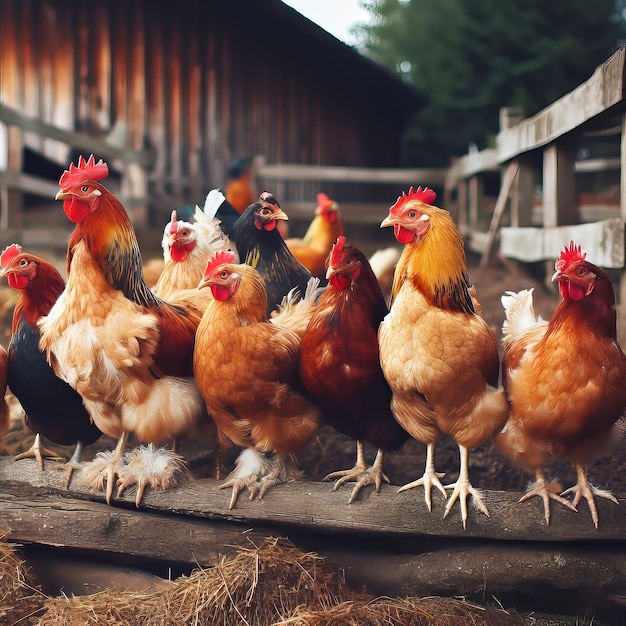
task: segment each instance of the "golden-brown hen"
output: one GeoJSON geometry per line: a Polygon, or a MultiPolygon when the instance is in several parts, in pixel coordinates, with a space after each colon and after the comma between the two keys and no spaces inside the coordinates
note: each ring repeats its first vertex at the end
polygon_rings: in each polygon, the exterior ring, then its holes
{"type": "Polygon", "coordinates": [[[430,510],[432,485],[446,495],[435,469],[433,456],[435,444],[441,433],[453,436],[460,451],[460,473],[446,506],[444,516],[448,515],[456,499],[460,500],[462,522],[466,525],[468,496],[472,495],[477,506],[488,515],[480,494],[469,482],[468,453],[501,429],[507,419],[508,407],[503,389],[498,387],[499,361],[494,332],[477,313],[470,293],[463,239],[447,211],[431,205],[436,195],[431,190],[418,188],[398,198],[381,226],[393,226],[396,239],[405,246],[394,277],[390,312],[380,326],[379,337],[382,370],[393,392],[392,409],[400,424],[416,439],[427,445],[426,469],[422,478],[404,486],[401,491],[424,484],[426,502],[430,510]]]}
{"type": "Polygon", "coordinates": [[[558,282],[562,299],[549,323],[534,314],[531,289],[517,293],[507,292],[502,298],[506,319],[503,326],[504,384],[511,405],[510,418],[497,440],[499,446],[514,460],[535,471],[536,481],[521,500],[537,495],[543,499],[546,524],[550,519],[549,501],[553,499],[573,509],[584,496],[588,503],[594,524],[598,528],[598,516],[593,495],[617,501],[609,492],[597,489],[588,482],[584,464],[596,456],[610,440],[614,425],[626,410],[626,358],[617,341],[615,299],[611,282],[603,270],[587,261],[580,247],[571,242],[563,251],[556,263],[553,279],[558,282]],[[569,459],[576,467],[578,479],[576,486],[565,491],[574,493],[573,505],[556,493],[559,489],[556,483],[547,484],[543,471],[548,455],[569,459]]]}
{"type": "Polygon", "coordinates": [[[307,443],[317,429],[319,410],[302,392],[298,374],[298,363],[301,340],[293,331],[269,323],[266,312],[267,300],[264,281],[256,270],[247,265],[233,264],[232,252],[218,252],[207,266],[201,287],[209,287],[213,296],[198,327],[194,357],[194,372],[210,413],[217,425],[222,445],[235,445],[247,448],[239,458],[237,466],[222,488],[232,487],[231,508],[235,505],[238,495],[247,486],[253,498],[258,493],[260,498],[277,481],[295,478],[292,456],[307,443]],[[276,453],[270,465],[263,457],[263,453],[276,453]]]}
{"type": "Polygon", "coordinates": [[[78,391],[98,428],[108,435],[119,439],[115,452],[94,460],[93,472],[82,472],[99,488],[107,481],[107,501],[111,498],[115,477],[120,477],[120,488],[137,483],[137,504],[147,484],[155,488],[166,488],[181,475],[182,459],[168,451],[155,451],[152,445],[179,436],[206,413],[204,403],[193,378],[193,345],[199,317],[188,310],[165,303],[150,290],[143,279],[141,255],[133,226],[120,201],[98,181],[108,175],[108,166],[101,161],[96,164],[93,154],[87,162],[81,156],[77,168],[73,163],[61,178],[57,199],[63,199],[65,213],[76,225],[68,244],[68,278],[66,287],[46,317],[40,319],[41,345],[56,373],[78,391]],[[123,452],[130,432],[151,445],[123,461],[123,452]]]}
{"type": "Polygon", "coordinates": [[[315,210],[315,215],[302,239],[290,238],[285,241],[291,252],[297,260],[309,270],[312,275],[321,279],[325,277],[325,264],[329,253],[337,238],[344,234],[344,228],[340,217],[338,204],[323,193],[318,193],[317,198],[317,206],[315,210]]]}

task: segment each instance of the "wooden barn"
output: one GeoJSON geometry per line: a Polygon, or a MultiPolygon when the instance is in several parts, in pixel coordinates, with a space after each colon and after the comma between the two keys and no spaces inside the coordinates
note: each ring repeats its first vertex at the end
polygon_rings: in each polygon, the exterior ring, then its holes
{"type": "MultiPolygon", "coordinates": [[[[165,0],[128,2],[113,0],[91,3],[68,0],[0,0],[0,203],[2,210],[0,228],[27,226],[30,196],[51,199],[61,170],[79,154],[93,152],[107,160],[121,180],[119,192],[138,226],[149,224],[152,213],[202,201],[208,189],[224,184],[229,163],[234,156],[260,156],[265,164],[394,168],[401,166],[403,131],[425,102],[426,95],[340,41],[279,0],[190,0],[181,4],[165,0]]],[[[283,186],[284,199],[312,201],[316,188],[291,192],[283,186]]],[[[370,188],[354,184],[345,199],[353,202],[367,200],[370,188]]]]}

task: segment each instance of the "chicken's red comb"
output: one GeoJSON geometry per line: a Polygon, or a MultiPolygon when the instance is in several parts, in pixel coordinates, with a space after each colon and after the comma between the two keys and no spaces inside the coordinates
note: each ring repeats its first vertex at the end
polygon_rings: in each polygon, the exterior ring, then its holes
{"type": "Polygon", "coordinates": [[[332,201],[327,194],[323,193],[318,193],[316,197],[317,202],[318,206],[322,209],[327,209],[332,208],[332,201]]]}
{"type": "Polygon", "coordinates": [[[231,250],[219,250],[214,254],[208,262],[204,272],[205,276],[210,275],[216,268],[225,263],[232,263],[235,258],[235,253],[231,250]]]}
{"type": "Polygon", "coordinates": [[[422,188],[420,185],[415,191],[412,186],[409,190],[408,194],[404,192],[398,198],[394,205],[390,208],[390,212],[396,212],[407,202],[411,200],[418,200],[426,204],[430,204],[436,199],[436,193],[431,189],[427,187],[422,188]]]}
{"type": "Polygon", "coordinates": [[[14,243],[5,248],[0,255],[0,266],[7,267],[10,262],[22,251],[22,247],[18,244],[14,243]]]}
{"type": "Polygon", "coordinates": [[[87,180],[98,181],[108,176],[109,171],[106,163],[101,159],[96,163],[93,153],[86,162],[82,155],[78,158],[78,164],[70,163],[69,170],[65,170],[59,181],[60,188],[64,189],[87,180]]]}
{"type": "Polygon", "coordinates": [[[338,237],[336,243],[332,247],[330,261],[330,265],[334,266],[339,263],[343,255],[345,242],[346,242],[346,237],[342,235],[338,237]]]}
{"type": "Polygon", "coordinates": [[[555,270],[562,272],[569,267],[572,263],[586,259],[586,252],[583,252],[580,245],[576,246],[574,241],[570,241],[569,246],[564,247],[555,263],[555,270]]]}
{"type": "Polygon", "coordinates": [[[170,234],[173,234],[177,232],[179,228],[179,223],[177,220],[177,214],[176,210],[172,210],[171,219],[169,223],[168,224],[168,228],[167,232],[170,234]]]}

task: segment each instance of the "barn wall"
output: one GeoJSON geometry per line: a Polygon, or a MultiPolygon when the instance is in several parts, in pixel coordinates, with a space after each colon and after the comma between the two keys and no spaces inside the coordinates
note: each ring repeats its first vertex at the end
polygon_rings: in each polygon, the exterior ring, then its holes
{"type": "MultiPolygon", "coordinates": [[[[0,101],[62,128],[82,130],[134,148],[153,147],[157,159],[151,175],[151,187],[164,196],[198,201],[207,188],[223,184],[227,165],[232,156],[262,154],[268,162],[383,167],[400,165],[400,139],[407,112],[395,110],[393,99],[357,65],[351,66],[352,51],[333,40],[330,46],[286,19],[283,4],[273,0],[186,1],[176,2],[157,0],[78,2],[71,0],[0,0],[0,101]]],[[[68,146],[27,135],[25,145],[62,164],[68,162],[68,146]]]]}

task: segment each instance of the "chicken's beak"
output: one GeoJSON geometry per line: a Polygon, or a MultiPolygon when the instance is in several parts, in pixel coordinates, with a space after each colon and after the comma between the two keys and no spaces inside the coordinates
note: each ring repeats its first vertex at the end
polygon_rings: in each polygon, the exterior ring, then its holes
{"type": "Polygon", "coordinates": [[[55,197],[55,200],[63,200],[67,198],[70,194],[67,193],[61,190],[61,191],[58,192],[55,197]]]}
{"type": "Polygon", "coordinates": [[[285,221],[289,220],[288,216],[287,215],[283,210],[279,210],[279,211],[273,214],[271,218],[271,219],[276,220],[285,220],[285,221]]]}
{"type": "Polygon", "coordinates": [[[389,215],[381,222],[380,227],[381,228],[392,226],[395,226],[396,220],[390,215],[389,215]]]}
{"type": "Polygon", "coordinates": [[[562,275],[562,273],[561,272],[557,270],[552,276],[551,281],[554,282],[558,280],[562,275]]]}
{"type": "Polygon", "coordinates": [[[6,276],[9,272],[10,271],[6,268],[4,268],[0,267],[0,277],[2,277],[6,276]]]}

